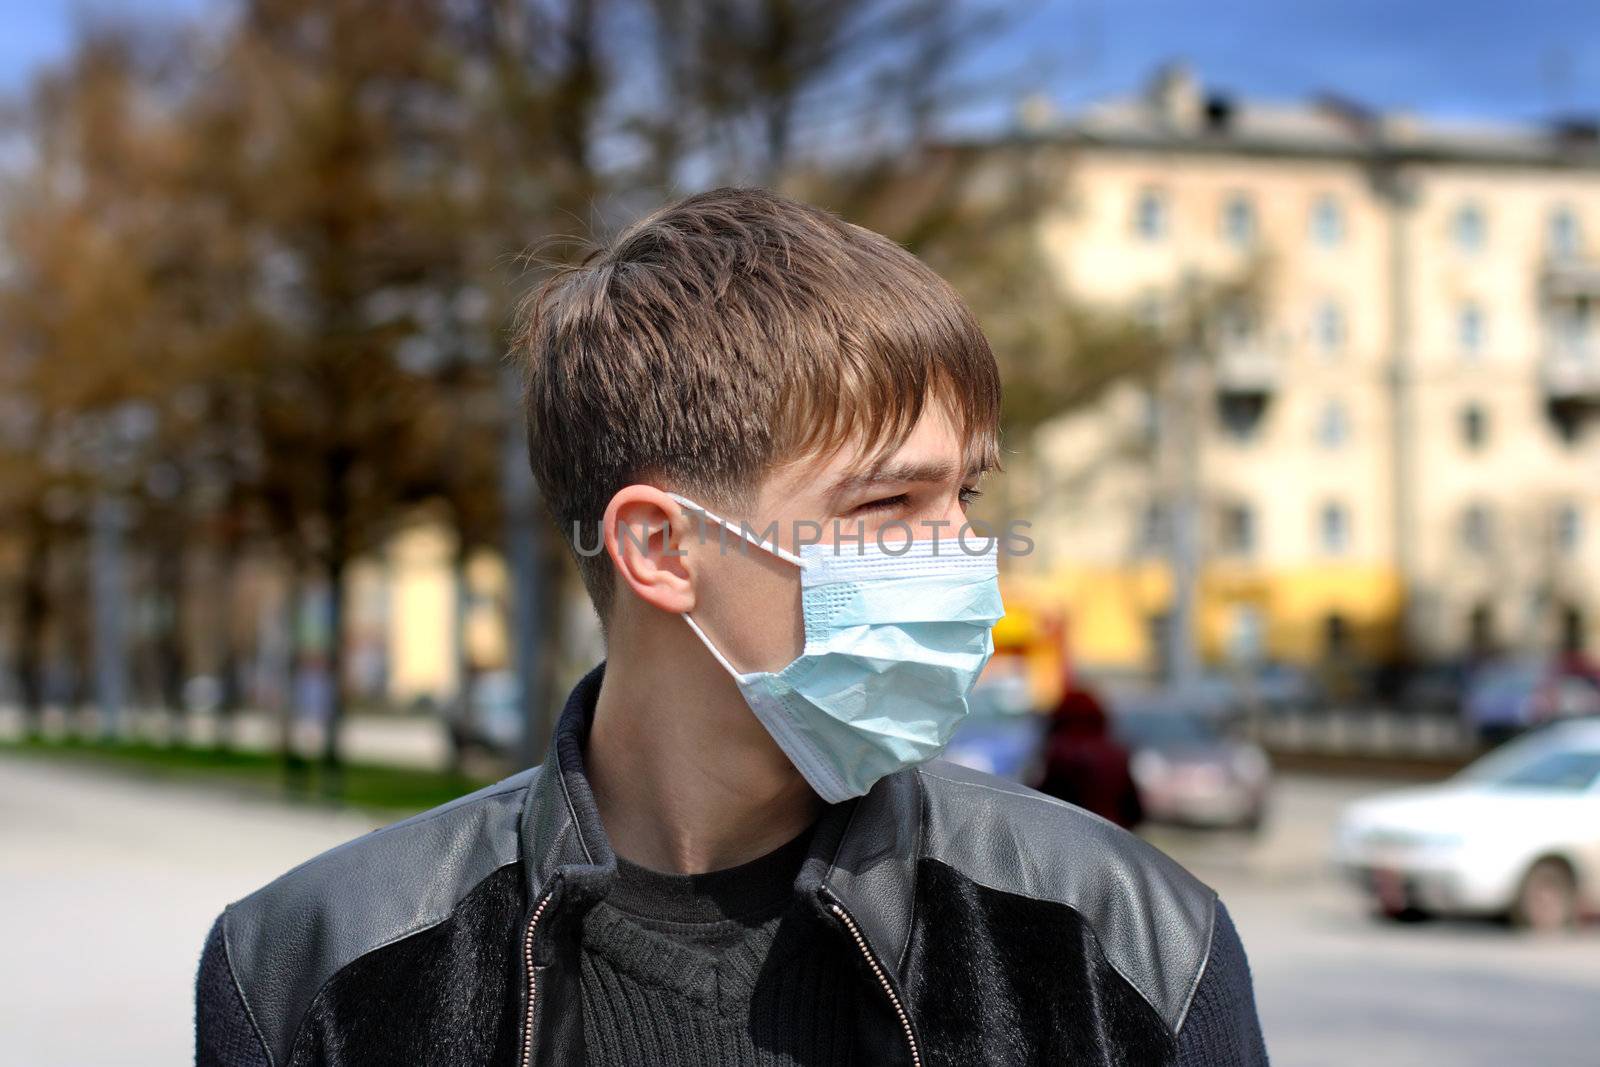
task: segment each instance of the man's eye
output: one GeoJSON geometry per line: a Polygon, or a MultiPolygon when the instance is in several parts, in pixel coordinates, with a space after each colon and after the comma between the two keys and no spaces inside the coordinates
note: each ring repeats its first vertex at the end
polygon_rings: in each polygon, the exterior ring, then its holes
{"type": "Polygon", "coordinates": [[[958,493],[958,500],[961,507],[965,508],[982,495],[982,491],[975,487],[967,487],[963,486],[958,493]]]}
{"type": "Polygon", "coordinates": [[[908,500],[907,494],[896,494],[898,495],[873,500],[859,505],[852,509],[852,514],[869,514],[897,509],[904,506],[908,500]]]}

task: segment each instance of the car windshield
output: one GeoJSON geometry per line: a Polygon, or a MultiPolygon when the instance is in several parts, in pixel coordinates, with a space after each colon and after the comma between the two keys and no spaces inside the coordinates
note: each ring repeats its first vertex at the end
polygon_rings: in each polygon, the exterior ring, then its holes
{"type": "Polygon", "coordinates": [[[1158,712],[1120,713],[1113,718],[1114,731],[1124,743],[1135,746],[1160,747],[1209,743],[1215,740],[1216,734],[1209,724],[1193,714],[1158,712]]]}
{"type": "Polygon", "coordinates": [[[1591,735],[1573,737],[1550,732],[1547,727],[1500,747],[1464,768],[1456,777],[1460,780],[1483,785],[1571,790],[1580,790],[1591,785],[1600,774],[1600,747],[1591,735]]]}
{"type": "Polygon", "coordinates": [[[1485,780],[1485,784],[1513,787],[1539,788],[1561,791],[1579,791],[1589,788],[1600,775],[1600,751],[1552,751],[1514,768],[1506,768],[1503,773],[1485,780]]]}

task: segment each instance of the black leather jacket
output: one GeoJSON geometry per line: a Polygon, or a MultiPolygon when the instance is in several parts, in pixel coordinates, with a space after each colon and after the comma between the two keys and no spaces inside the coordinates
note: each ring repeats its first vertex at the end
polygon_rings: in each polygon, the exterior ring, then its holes
{"type": "MultiPolygon", "coordinates": [[[[872,1064],[1185,1064],[1265,1064],[1247,966],[1231,924],[1214,893],[1153,847],[1091,814],[1013,784],[940,762],[889,776],[863,798],[827,809],[795,888],[828,929],[855,947],[863,990],[860,1038],[872,1064]]],[[[203,956],[197,995],[197,1062],[203,1065],[412,1064],[582,1065],[584,1058],[577,961],[580,918],[607,891],[616,870],[582,766],[582,749],[602,670],[598,667],[573,691],[556,732],[553,761],[419,816],[368,834],[310,860],[224,911],[203,956]]]]}

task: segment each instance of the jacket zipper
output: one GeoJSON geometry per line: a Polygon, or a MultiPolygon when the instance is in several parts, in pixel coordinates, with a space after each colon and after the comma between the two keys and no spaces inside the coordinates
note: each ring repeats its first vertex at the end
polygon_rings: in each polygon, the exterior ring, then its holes
{"type": "Polygon", "coordinates": [[[533,947],[536,929],[553,895],[552,889],[539,900],[526,926],[522,945],[527,995],[519,1067],[532,1067],[535,999],[536,985],[533,947]]]}
{"type": "Polygon", "coordinates": [[[899,1020],[910,1055],[913,1067],[921,1067],[920,1053],[909,1016],[882,966],[866,941],[854,919],[840,904],[829,902],[829,908],[846,927],[879,983],[899,1020]]]}

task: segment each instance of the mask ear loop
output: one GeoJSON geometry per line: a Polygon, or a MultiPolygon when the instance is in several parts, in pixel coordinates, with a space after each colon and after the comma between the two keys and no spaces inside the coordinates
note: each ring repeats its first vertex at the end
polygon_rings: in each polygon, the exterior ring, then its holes
{"type": "MultiPolygon", "coordinates": [[[[769,546],[742,527],[737,527],[732,523],[677,493],[668,492],[668,495],[686,509],[698,513],[708,520],[734,533],[757,547],[799,567],[803,570],[806,566],[805,560],[795,554],[774,545],[769,546]]],[[[690,614],[686,612],[681,616],[715,659],[731,676],[740,681],[752,676],[737,670],[711,640],[707,634],[690,614]]]]}
{"type": "Polygon", "coordinates": [[[677,493],[669,492],[668,495],[686,509],[698,513],[708,520],[733,533],[753,545],[802,569],[806,568],[806,561],[800,556],[774,544],[770,545],[757,537],[743,525],[736,525],[731,521],[723,518],[677,493]]]}
{"type": "Polygon", "coordinates": [[[738,671],[714,644],[709,637],[690,614],[684,612],[681,616],[725,671],[737,680],[742,680],[748,677],[746,673],[738,671]]]}

